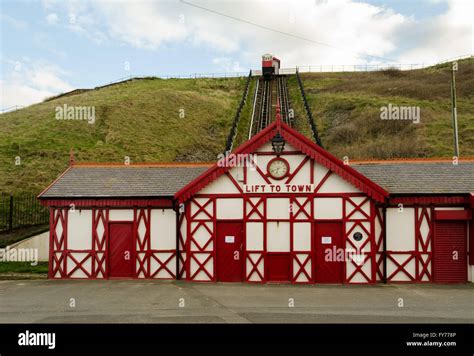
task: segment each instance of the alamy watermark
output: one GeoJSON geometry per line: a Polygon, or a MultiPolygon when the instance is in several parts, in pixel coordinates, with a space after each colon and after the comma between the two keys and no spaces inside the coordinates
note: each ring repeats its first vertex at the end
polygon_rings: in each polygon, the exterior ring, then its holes
{"type": "Polygon", "coordinates": [[[11,248],[8,246],[5,248],[0,248],[0,262],[31,262],[32,267],[38,265],[38,248],[11,248]]]}
{"type": "Polygon", "coordinates": [[[229,153],[227,154],[218,154],[218,160],[217,165],[220,167],[248,167],[252,171],[256,170],[257,164],[257,155],[253,154],[246,154],[248,153],[240,154],[229,153]]]}
{"type": "Polygon", "coordinates": [[[399,106],[393,105],[390,103],[386,106],[382,106],[380,109],[380,118],[383,120],[406,120],[411,121],[417,125],[420,121],[420,106],[399,106]]]}
{"type": "Polygon", "coordinates": [[[55,349],[56,342],[55,333],[50,333],[46,332],[42,333],[30,332],[28,329],[24,332],[18,334],[18,346],[46,346],[50,349],[55,349]]]}
{"type": "Polygon", "coordinates": [[[56,114],[55,116],[56,120],[82,120],[86,121],[90,124],[94,124],[96,119],[95,114],[95,106],[68,106],[66,103],[62,106],[57,106],[55,110],[56,114]]]}
{"type": "Polygon", "coordinates": [[[324,251],[325,256],[324,258],[326,262],[341,262],[352,261],[359,266],[364,264],[366,257],[365,250],[346,248],[348,249],[338,248],[333,246],[330,248],[326,248],[324,251]]]}

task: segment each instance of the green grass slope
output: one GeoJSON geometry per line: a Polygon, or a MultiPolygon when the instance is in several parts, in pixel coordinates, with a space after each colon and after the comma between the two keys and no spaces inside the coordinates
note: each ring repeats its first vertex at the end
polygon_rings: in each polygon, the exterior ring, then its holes
{"type": "MultiPolygon", "coordinates": [[[[234,115],[245,85],[246,78],[204,79],[172,79],[166,80],[150,78],[128,82],[94,90],[80,91],[0,116],[0,192],[15,193],[25,192],[38,193],[67,167],[70,148],[74,149],[77,161],[120,162],[128,155],[132,162],[183,161],[213,161],[224,149],[234,115]],[[95,106],[96,122],[90,125],[85,121],[55,119],[56,106],[95,106]],[[21,164],[15,165],[15,157],[20,157],[21,164]],[[184,110],[185,118],[180,117],[180,109],[184,110]]],[[[305,89],[325,148],[338,157],[347,156],[351,159],[413,157],[452,157],[452,135],[449,64],[420,70],[399,72],[395,70],[363,73],[316,73],[302,74],[305,89]],[[404,106],[420,106],[422,120],[419,124],[403,121],[385,121],[380,119],[380,107],[390,104],[404,106]]],[[[474,156],[474,60],[459,61],[457,84],[459,132],[461,156],[474,156]]],[[[289,94],[297,118],[296,129],[311,138],[310,128],[305,115],[295,76],[289,78],[289,94]]],[[[235,147],[247,140],[255,85],[253,80],[237,131],[235,147]]]]}
{"type": "Polygon", "coordinates": [[[192,161],[213,161],[224,148],[233,117],[245,84],[245,78],[226,78],[222,79],[154,79],[138,80],[48,101],[0,116],[0,191],[11,193],[27,192],[38,193],[67,167],[70,148],[74,148],[76,161],[121,162],[129,155],[131,162],[192,161]],[[56,108],[65,104],[72,106],[95,106],[96,122],[92,124],[77,120],[55,120],[56,108]],[[16,165],[15,157],[20,157],[21,165],[16,165]],[[184,109],[185,118],[180,117],[180,109],[184,109]]]}
{"type": "MultiPolygon", "coordinates": [[[[363,159],[372,158],[381,159],[415,157],[442,157],[451,158],[453,154],[453,142],[450,88],[451,84],[450,63],[420,70],[407,71],[389,70],[378,72],[348,73],[315,73],[301,74],[306,93],[325,148],[338,157],[347,156],[354,159],[363,159]],[[400,106],[420,106],[420,124],[415,124],[410,121],[380,120],[380,108],[389,104],[400,106]]],[[[474,156],[474,59],[459,61],[459,70],[456,74],[458,122],[459,132],[460,157],[474,156]]],[[[297,114],[303,115],[303,108],[299,94],[294,90],[290,92],[297,114]]]]}

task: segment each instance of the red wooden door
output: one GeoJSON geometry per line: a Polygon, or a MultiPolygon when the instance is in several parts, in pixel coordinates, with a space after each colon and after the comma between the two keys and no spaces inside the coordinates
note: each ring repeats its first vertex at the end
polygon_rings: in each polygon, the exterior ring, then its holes
{"type": "Polygon", "coordinates": [[[273,282],[286,282],[290,281],[290,263],[291,259],[289,253],[267,253],[266,266],[267,264],[267,280],[273,282]]]}
{"type": "Polygon", "coordinates": [[[343,283],[343,266],[345,253],[343,249],[342,238],[342,222],[316,222],[315,225],[315,283],[343,283]]]}
{"type": "Polygon", "coordinates": [[[109,223],[109,277],[132,277],[134,272],[133,263],[133,252],[132,254],[133,246],[133,223],[121,223],[109,223]]]}
{"type": "Polygon", "coordinates": [[[434,243],[433,250],[434,254],[433,263],[433,278],[435,282],[446,283],[462,283],[467,281],[467,225],[465,221],[436,221],[435,226],[434,243]]]}
{"type": "Polygon", "coordinates": [[[217,222],[217,280],[224,282],[239,282],[243,281],[243,258],[242,254],[243,248],[242,242],[243,228],[243,224],[240,222],[223,222],[217,222]]]}

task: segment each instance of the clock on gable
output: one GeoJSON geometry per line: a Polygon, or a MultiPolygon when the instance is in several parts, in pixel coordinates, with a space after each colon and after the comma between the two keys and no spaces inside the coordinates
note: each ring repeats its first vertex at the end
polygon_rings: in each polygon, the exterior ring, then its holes
{"type": "Polygon", "coordinates": [[[285,159],[280,157],[276,157],[269,161],[267,165],[267,174],[272,178],[278,180],[285,178],[289,173],[290,168],[289,165],[288,161],[285,159]]]}

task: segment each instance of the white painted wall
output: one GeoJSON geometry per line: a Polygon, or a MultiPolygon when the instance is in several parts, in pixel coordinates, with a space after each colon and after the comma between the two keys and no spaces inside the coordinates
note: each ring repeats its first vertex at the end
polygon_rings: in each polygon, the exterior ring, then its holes
{"type": "MultiPolygon", "coordinates": [[[[387,250],[398,251],[415,251],[415,208],[405,208],[401,212],[396,208],[388,208],[386,215],[387,222],[386,224],[387,230],[386,235],[387,243],[387,250]]],[[[416,264],[415,259],[413,259],[403,268],[413,276],[415,276],[416,264]]],[[[387,262],[387,275],[389,276],[396,270],[397,266],[388,259],[387,262]]],[[[398,263],[402,264],[410,256],[408,254],[392,255],[392,257],[396,259],[398,263]]],[[[398,273],[392,281],[410,281],[409,277],[402,273],[398,273]]]]}
{"type": "Polygon", "coordinates": [[[296,251],[311,251],[311,242],[312,238],[311,233],[311,223],[307,222],[299,222],[293,224],[293,249],[296,251]]]}
{"type": "MultiPolygon", "coordinates": [[[[158,273],[155,272],[160,268],[160,264],[152,257],[150,260],[150,275],[156,274],[153,278],[160,279],[172,279],[175,277],[169,273],[166,269],[162,268],[158,273]]],[[[172,254],[170,251],[165,253],[154,253],[155,257],[159,259],[160,261],[164,262],[170,258],[172,254]]],[[[176,273],[176,257],[172,257],[166,265],[171,272],[176,273]]]]}
{"type": "Polygon", "coordinates": [[[267,252],[290,252],[290,222],[267,222],[267,252]]]}
{"type": "MultiPolygon", "coordinates": [[[[206,281],[210,280],[210,279],[205,272],[201,270],[202,271],[198,272],[194,279],[194,280],[199,281],[206,281]]],[[[192,275],[198,270],[199,266],[197,262],[193,259],[191,259],[190,264],[190,274],[192,275]]],[[[205,265],[206,270],[212,275],[213,275],[214,263],[214,261],[212,257],[205,265]]],[[[199,253],[195,253],[194,256],[200,263],[203,263],[204,261],[208,256],[208,254],[199,253]]]]}
{"type": "Polygon", "coordinates": [[[318,186],[326,175],[328,173],[329,169],[315,162],[313,167],[314,173],[314,182],[315,186],[318,186]]]}
{"type": "Polygon", "coordinates": [[[134,214],[133,209],[112,209],[110,210],[109,211],[109,221],[133,221],[134,218],[134,214]]]}
{"type": "MultiPolygon", "coordinates": [[[[310,160],[308,160],[300,169],[296,175],[295,175],[291,181],[291,184],[309,184],[310,171],[311,167],[310,160]]],[[[295,170],[305,158],[307,156],[301,155],[295,155],[293,156],[288,156],[291,170],[295,170]]]]}
{"type": "MultiPolygon", "coordinates": [[[[193,235],[193,239],[196,240],[190,243],[191,251],[199,251],[198,246],[197,248],[196,243],[201,247],[205,246],[209,239],[212,239],[211,233],[209,231],[213,232],[213,222],[207,222],[203,223],[207,226],[207,228],[202,224],[197,228],[198,222],[191,222],[191,232],[196,228],[196,230],[193,235]]],[[[212,240],[206,247],[206,251],[212,251],[214,247],[212,240]]]]}
{"type": "Polygon", "coordinates": [[[343,211],[342,206],[342,202],[343,202],[342,198],[315,198],[313,206],[314,206],[314,215],[316,219],[342,219],[343,211]]]}
{"type": "Polygon", "coordinates": [[[400,251],[411,251],[415,250],[415,208],[404,208],[401,213],[397,208],[388,208],[386,214],[387,223],[386,224],[387,232],[386,230],[387,242],[387,250],[400,251]]]}
{"type": "Polygon", "coordinates": [[[367,216],[369,216],[370,216],[371,210],[370,212],[371,208],[370,200],[367,201],[363,204],[362,204],[366,197],[351,197],[351,201],[347,200],[346,201],[346,212],[348,215],[351,214],[350,219],[367,219],[367,216]],[[356,209],[356,206],[360,207],[358,208],[360,209],[356,209]],[[364,215],[363,213],[368,214],[364,215]]]}
{"type": "Polygon", "coordinates": [[[289,198],[267,198],[267,218],[272,219],[289,219],[290,206],[290,202],[289,198]]]}
{"type": "Polygon", "coordinates": [[[176,248],[176,214],[174,210],[170,209],[151,209],[151,220],[150,229],[151,249],[156,250],[167,250],[176,248]]]}
{"type": "Polygon", "coordinates": [[[321,193],[337,193],[344,192],[348,193],[351,192],[358,193],[361,191],[349,183],[347,182],[337,175],[333,173],[330,176],[324,183],[318,192],[321,193]]]}
{"type": "Polygon", "coordinates": [[[216,213],[217,219],[243,219],[243,199],[239,198],[223,198],[221,199],[216,199],[216,213]]]}
{"type": "Polygon", "coordinates": [[[71,250],[88,250],[92,249],[92,210],[88,209],[77,209],[68,211],[67,238],[67,248],[71,250]]]}
{"type": "MultiPolygon", "coordinates": [[[[88,278],[88,277],[80,268],[71,274],[70,278],[88,278]]],[[[72,260],[70,256],[67,256],[67,273],[69,273],[76,267],[76,263],[72,260]]],[[[80,262],[81,261],[86,257],[87,253],[81,252],[73,252],[71,253],[76,260],[80,262]]],[[[86,259],[82,265],[83,268],[90,272],[92,267],[91,265],[92,261],[91,257],[90,257],[86,259]]]]}
{"type": "MultiPolygon", "coordinates": [[[[247,277],[249,281],[256,282],[261,281],[259,274],[255,272],[251,274],[252,268],[252,262],[251,264],[250,259],[255,263],[256,263],[261,255],[260,253],[252,253],[247,255],[246,264],[246,277],[247,277]]],[[[262,258],[260,262],[257,266],[257,270],[259,271],[262,276],[264,276],[264,269],[265,265],[264,263],[264,259],[262,258]]]]}
{"type": "Polygon", "coordinates": [[[198,194],[214,194],[235,193],[239,193],[238,189],[235,186],[231,180],[225,175],[221,175],[221,176],[211,183],[198,192],[200,193],[198,194]]]}
{"type": "Polygon", "coordinates": [[[33,249],[37,251],[38,262],[45,262],[49,260],[49,241],[50,235],[49,231],[47,231],[37,235],[18,242],[8,246],[9,250],[16,249],[33,249]]]}
{"type": "Polygon", "coordinates": [[[264,248],[264,226],[262,222],[247,222],[246,225],[246,251],[262,251],[264,248]]]}
{"type": "Polygon", "coordinates": [[[203,211],[196,203],[192,202],[190,204],[190,210],[191,216],[194,216],[193,219],[209,219],[209,218],[208,214],[212,216],[214,215],[214,210],[213,203],[211,202],[206,205],[206,203],[210,200],[207,198],[199,198],[195,199],[198,204],[205,207],[203,211]],[[196,216],[193,215],[200,211],[196,216]]]}

